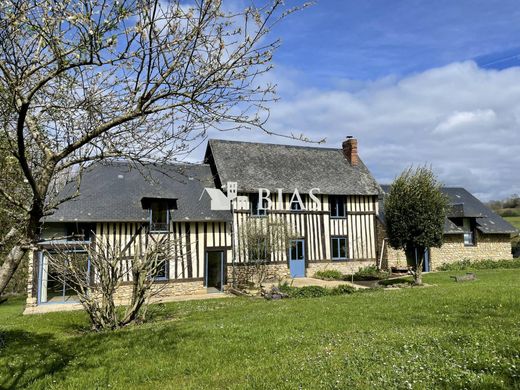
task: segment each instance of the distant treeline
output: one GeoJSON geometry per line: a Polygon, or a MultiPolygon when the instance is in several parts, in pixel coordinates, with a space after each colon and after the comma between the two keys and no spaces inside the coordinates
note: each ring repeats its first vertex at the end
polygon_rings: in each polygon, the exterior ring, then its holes
{"type": "Polygon", "coordinates": [[[509,217],[520,216],[520,196],[517,194],[515,194],[504,200],[495,200],[488,202],[488,206],[494,211],[504,217],[509,217]]]}

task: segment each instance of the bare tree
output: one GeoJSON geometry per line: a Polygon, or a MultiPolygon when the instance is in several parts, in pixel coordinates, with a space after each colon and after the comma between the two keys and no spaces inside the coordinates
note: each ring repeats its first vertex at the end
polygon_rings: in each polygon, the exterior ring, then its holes
{"type": "Polygon", "coordinates": [[[173,161],[190,152],[196,141],[204,138],[208,129],[230,130],[242,127],[256,127],[270,133],[264,126],[268,113],[267,103],[275,98],[274,87],[265,81],[264,74],[270,70],[273,51],[279,46],[278,40],[268,40],[271,27],[296,9],[283,9],[281,0],[251,6],[243,10],[225,10],[220,0],[197,0],[189,7],[176,0],[165,3],[157,0],[0,0],[0,115],[10,154],[15,157],[31,194],[23,197],[0,188],[0,194],[12,208],[20,210],[25,217],[20,225],[14,225],[9,235],[17,239],[0,269],[0,295],[25,254],[37,242],[41,218],[78,192],[73,190],[66,199],[55,196],[63,183],[79,181],[83,169],[91,162],[111,158],[123,158],[141,162],[173,161]]]}
{"type": "Polygon", "coordinates": [[[162,273],[167,274],[168,261],[178,243],[167,235],[163,235],[160,239],[152,240],[146,245],[136,245],[131,256],[127,247],[123,248],[111,244],[109,240],[94,237],[91,244],[83,242],[77,243],[71,242],[57,244],[45,252],[44,271],[48,277],[51,268],[53,278],[75,294],[87,313],[93,328],[96,330],[120,328],[134,322],[145,319],[146,311],[150,298],[160,293],[165,285],[155,283],[156,277],[162,273]],[[126,297],[122,295],[125,284],[129,285],[130,294],[126,297]],[[118,302],[125,306],[121,311],[117,309],[118,302]]]}
{"type": "Polygon", "coordinates": [[[246,256],[246,262],[240,273],[240,278],[239,282],[242,284],[248,284],[261,287],[263,283],[270,275],[269,265],[273,257],[277,254],[281,256],[288,251],[290,240],[295,237],[294,228],[288,223],[280,218],[257,218],[253,217],[248,219],[240,228],[240,247],[244,252],[246,256]]]}

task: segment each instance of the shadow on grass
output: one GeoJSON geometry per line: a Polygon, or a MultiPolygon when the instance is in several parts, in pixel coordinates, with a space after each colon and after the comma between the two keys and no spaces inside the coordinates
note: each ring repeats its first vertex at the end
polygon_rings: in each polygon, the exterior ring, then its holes
{"type": "Polygon", "coordinates": [[[20,330],[10,330],[6,331],[0,331],[0,357],[6,358],[7,362],[6,366],[0,369],[0,389],[12,389],[24,387],[32,382],[41,378],[50,373],[58,372],[68,365],[73,356],[72,352],[67,344],[57,342],[53,334],[47,333],[32,333],[20,330]]]}
{"type": "Polygon", "coordinates": [[[177,326],[157,322],[151,328],[149,324],[134,326],[115,331],[97,332],[88,331],[82,326],[70,325],[67,329],[82,333],[67,337],[58,337],[52,333],[30,332],[18,329],[0,330],[0,389],[11,389],[24,388],[39,382],[44,385],[49,381],[55,381],[59,383],[67,377],[81,375],[87,377],[96,375],[96,371],[100,366],[100,358],[107,369],[119,370],[124,363],[121,359],[120,351],[129,352],[131,356],[136,352],[154,346],[153,353],[173,353],[179,340],[192,337],[200,337],[200,335],[180,331],[177,326]],[[81,372],[76,371],[81,367],[81,372]]]}

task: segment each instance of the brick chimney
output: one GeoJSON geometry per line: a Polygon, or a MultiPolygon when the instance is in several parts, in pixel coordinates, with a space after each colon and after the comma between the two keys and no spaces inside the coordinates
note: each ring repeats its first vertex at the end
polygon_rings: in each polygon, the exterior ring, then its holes
{"type": "Polygon", "coordinates": [[[357,146],[357,139],[356,139],[351,136],[349,136],[342,144],[343,153],[345,157],[350,163],[352,166],[356,166],[358,164],[359,160],[357,146]]]}

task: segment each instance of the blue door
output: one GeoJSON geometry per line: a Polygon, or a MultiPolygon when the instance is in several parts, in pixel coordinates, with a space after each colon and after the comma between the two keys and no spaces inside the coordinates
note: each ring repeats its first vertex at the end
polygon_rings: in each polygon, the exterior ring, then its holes
{"type": "Polygon", "coordinates": [[[290,274],[292,278],[305,277],[305,259],[304,244],[304,240],[292,240],[290,243],[289,256],[289,260],[290,274]]]}

